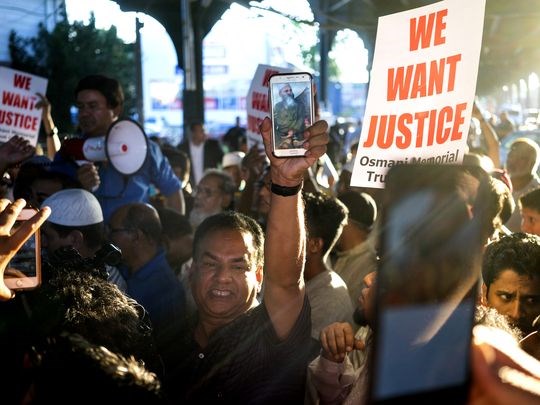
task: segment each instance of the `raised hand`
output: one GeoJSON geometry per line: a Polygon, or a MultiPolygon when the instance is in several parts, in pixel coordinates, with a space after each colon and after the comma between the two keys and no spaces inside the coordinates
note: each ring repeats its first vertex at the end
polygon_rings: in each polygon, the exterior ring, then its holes
{"type": "Polygon", "coordinates": [[[320,335],[320,339],[322,347],[322,356],[329,360],[336,362],[342,362],[345,358],[346,354],[354,350],[363,350],[365,346],[364,342],[355,339],[353,328],[350,324],[345,322],[343,323],[336,322],[329,325],[322,330],[320,335]]]}
{"type": "Polygon", "coordinates": [[[301,157],[281,158],[275,157],[272,152],[271,129],[271,121],[267,116],[261,124],[260,129],[262,135],[266,153],[271,163],[271,173],[272,181],[283,186],[292,187],[297,185],[303,180],[304,172],[315,163],[326,152],[329,139],[328,132],[328,124],[324,121],[318,121],[304,132],[304,141],[303,146],[306,150],[306,155],[301,157]]]}
{"type": "Polygon", "coordinates": [[[0,146],[0,169],[2,169],[2,172],[6,170],[11,165],[19,163],[33,155],[36,149],[30,144],[28,140],[18,136],[14,136],[0,146]]]}
{"type": "Polygon", "coordinates": [[[33,217],[25,221],[12,233],[12,229],[19,214],[27,203],[23,199],[19,199],[12,203],[6,199],[0,199],[0,300],[7,300],[13,297],[13,292],[4,284],[3,279],[4,272],[9,262],[21,247],[30,237],[41,226],[51,213],[50,208],[45,207],[37,212],[33,217]]]}
{"type": "Polygon", "coordinates": [[[91,163],[86,163],[79,167],[77,171],[77,177],[82,186],[88,191],[94,192],[99,186],[100,184],[100,179],[98,171],[95,165],[91,163]]]}

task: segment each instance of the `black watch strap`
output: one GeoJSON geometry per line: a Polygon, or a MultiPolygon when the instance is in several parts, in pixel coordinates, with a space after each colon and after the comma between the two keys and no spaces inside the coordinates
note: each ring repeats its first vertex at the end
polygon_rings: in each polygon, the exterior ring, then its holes
{"type": "Polygon", "coordinates": [[[271,192],[278,195],[286,197],[296,195],[301,190],[303,183],[303,181],[296,186],[290,187],[280,185],[273,183],[271,185],[271,192]]]}

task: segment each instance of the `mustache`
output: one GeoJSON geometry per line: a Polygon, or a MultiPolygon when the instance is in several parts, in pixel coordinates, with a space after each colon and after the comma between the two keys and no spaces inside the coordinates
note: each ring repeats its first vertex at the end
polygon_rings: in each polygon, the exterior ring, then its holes
{"type": "Polygon", "coordinates": [[[290,106],[294,104],[295,102],[294,96],[292,95],[287,95],[284,101],[287,106],[290,106]]]}

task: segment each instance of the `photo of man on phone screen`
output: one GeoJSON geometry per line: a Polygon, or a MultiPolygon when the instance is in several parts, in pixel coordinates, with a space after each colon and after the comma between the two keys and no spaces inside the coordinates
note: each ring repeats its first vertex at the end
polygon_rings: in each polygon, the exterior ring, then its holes
{"type": "Polygon", "coordinates": [[[283,149],[298,148],[302,146],[303,142],[303,133],[307,126],[311,125],[309,115],[309,105],[305,105],[309,102],[309,91],[308,86],[300,91],[296,98],[292,86],[288,83],[276,85],[279,96],[274,98],[279,100],[275,105],[273,110],[274,114],[274,123],[276,131],[276,147],[283,149]]]}

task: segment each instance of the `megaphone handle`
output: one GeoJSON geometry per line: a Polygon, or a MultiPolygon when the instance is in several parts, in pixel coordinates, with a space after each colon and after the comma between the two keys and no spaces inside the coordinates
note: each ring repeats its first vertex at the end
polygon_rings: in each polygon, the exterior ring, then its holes
{"type": "MultiPolygon", "coordinates": [[[[93,162],[86,160],[77,160],[75,161],[78,166],[81,167],[85,165],[91,165],[95,167],[93,162]]],[[[100,180],[98,178],[97,184],[94,185],[90,187],[90,191],[93,192],[94,192],[98,189],[100,184],[100,180]]],[[[83,185],[83,187],[86,188],[88,188],[83,185]]]]}

